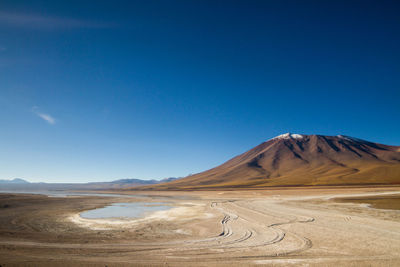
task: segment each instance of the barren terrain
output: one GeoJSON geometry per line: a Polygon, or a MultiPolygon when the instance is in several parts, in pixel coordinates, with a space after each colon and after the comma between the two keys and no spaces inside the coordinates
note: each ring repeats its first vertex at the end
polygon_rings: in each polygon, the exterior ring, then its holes
{"type": "Polygon", "coordinates": [[[395,209],[375,209],[362,202],[362,198],[392,199],[400,195],[400,187],[363,188],[286,188],[266,190],[209,192],[144,192],[136,198],[105,197],[85,196],[61,198],[36,195],[0,194],[0,266],[186,266],[270,265],[275,266],[302,265],[307,266],[361,266],[393,266],[400,265],[400,211],[395,209]],[[140,219],[132,220],[123,219],[113,220],[82,219],[78,213],[86,210],[101,207],[114,202],[141,201],[161,201],[174,206],[171,210],[158,211],[140,219]],[[351,198],[357,199],[353,204],[351,198]]]}
{"type": "Polygon", "coordinates": [[[208,170],[166,183],[143,186],[141,190],[201,190],[254,189],[258,189],[283,186],[335,186],[392,185],[400,185],[400,147],[381,144],[346,136],[301,135],[287,133],[268,140],[220,165],[208,170]]]}

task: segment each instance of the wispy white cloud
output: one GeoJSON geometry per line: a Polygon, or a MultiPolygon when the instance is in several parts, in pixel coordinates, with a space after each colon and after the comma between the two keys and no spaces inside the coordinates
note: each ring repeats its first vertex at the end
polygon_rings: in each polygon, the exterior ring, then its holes
{"type": "Polygon", "coordinates": [[[0,11],[0,26],[3,25],[17,27],[40,29],[60,29],[83,28],[108,28],[114,25],[110,23],[105,23],[83,20],[71,18],[46,16],[36,14],[20,13],[12,13],[0,11]]]}
{"type": "Polygon", "coordinates": [[[55,124],[55,120],[51,115],[43,113],[37,113],[38,116],[50,124],[55,124]]]}
{"type": "Polygon", "coordinates": [[[39,111],[37,106],[35,106],[32,108],[32,112],[42,119],[46,121],[48,123],[52,125],[54,125],[56,123],[56,119],[50,115],[39,111]]]}

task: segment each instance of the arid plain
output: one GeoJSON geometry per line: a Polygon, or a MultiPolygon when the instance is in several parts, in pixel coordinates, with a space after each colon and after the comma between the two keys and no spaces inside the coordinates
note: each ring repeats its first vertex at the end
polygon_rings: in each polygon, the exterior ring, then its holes
{"type": "Polygon", "coordinates": [[[400,266],[400,0],[301,1],[257,0],[215,1],[202,0],[98,1],[0,0],[0,267],[111,267],[152,266],[156,267],[317,266],[339,267],[346,266],[400,266]]]}
{"type": "Polygon", "coordinates": [[[212,191],[182,192],[177,191],[149,192],[134,192],[134,197],[127,198],[122,196],[111,197],[89,196],[49,197],[41,195],[0,194],[0,266],[219,266],[258,266],[262,265],[281,266],[295,265],[312,266],[400,266],[400,213],[397,209],[400,197],[400,187],[302,187],[297,188],[273,188],[264,190],[212,191]],[[80,212],[119,202],[132,202],[136,201],[164,202],[174,207],[168,210],[154,212],[143,218],[130,220],[84,219],[79,216],[80,212]]]}

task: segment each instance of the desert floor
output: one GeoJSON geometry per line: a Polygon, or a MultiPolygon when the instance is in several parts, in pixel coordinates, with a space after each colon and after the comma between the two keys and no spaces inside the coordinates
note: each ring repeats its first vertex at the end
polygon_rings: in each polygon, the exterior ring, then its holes
{"type": "Polygon", "coordinates": [[[0,194],[0,266],[7,266],[254,266],[400,266],[400,212],[397,208],[400,198],[400,187],[336,188],[286,188],[250,191],[174,192],[130,192],[135,198],[85,196],[73,197],[49,197],[41,195],[0,194]],[[80,212],[118,202],[129,202],[133,201],[166,202],[175,207],[166,211],[158,211],[140,219],[132,220],[104,220],[84,219],[79,216],[80,212]]]}

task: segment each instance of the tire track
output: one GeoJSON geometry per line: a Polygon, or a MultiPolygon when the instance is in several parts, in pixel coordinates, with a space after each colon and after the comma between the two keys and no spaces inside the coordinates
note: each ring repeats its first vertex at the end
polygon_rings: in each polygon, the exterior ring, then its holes
{"type": "MultiPolygon", "coordinates": [[[[282,226],[298,223],[308,223],[314,221],[314,218],[308,218],[302,219],[297,216],[289,215],[283,212],[277,212],[275,206],[267,210],[260,210],[252,206],[250,201],[246,202],[247,205],[243,206],[236,201],[221,201],[219,202],[210,202],[209,207],[216,210],[221,213],[223,219],[220,219],[221,231],[219,235],[202,239],[194,240],[182,240],[152,243],[145,243],[141,244],[137,242],[120,244],[119,243],[109,244],[84,244],[85,249],[103,249],[115,253],[121,252],[140,253],[143,251],[151,251],[154,256],[162,257],[178,253],[185,256],[207,255],[208,258],[213,259],[226,257],[234,252],[242,252],[240,258],[252,255],[255,257],[270,257],[283,256],[304,251],[312,247],[312,243],[310,239],[301,236],[293,232],[283,229],[282,226]],[[289,242],[287,245],[284,241],[289,237],[296,240],[300,243],[296,249],[285,249],[289,246],[294,246],[289,242]],[[290,217],[285,222],[264,223],[264,221],[280,219],[281,220],[290,217]]],[[[82,248],[82,244],[68,244],[46,243],[24,241],[4,242],[0,242],[0,244],[16,245],[26,247],[44,247],[58,249],[78,249],[82,248]]]]}

